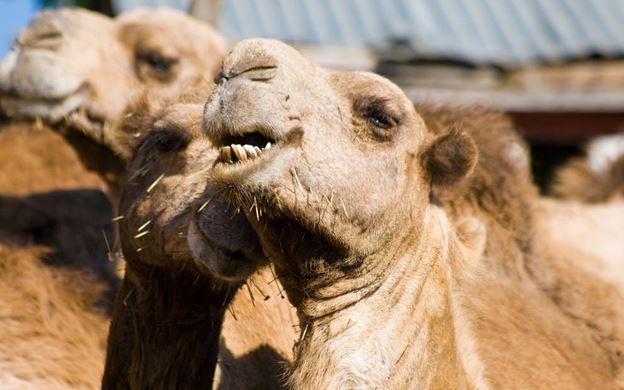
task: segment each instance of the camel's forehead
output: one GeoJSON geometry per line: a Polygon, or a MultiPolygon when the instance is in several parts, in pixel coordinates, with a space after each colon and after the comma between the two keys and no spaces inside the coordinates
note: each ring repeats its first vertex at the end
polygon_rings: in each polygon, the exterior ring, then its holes
{"type": "Polygon", "coordinates": [[[335,71],[330,69],[325,69],[312,62],[292,47],[280,41],[271,39],[248,39],[240,42],[233,48],[224,61],[223,72],[226,77],[234,77],[250,69],[275,67],[283,70],[282,75],[286,75],[275,82],[299,86],[306,84],[311,88],[327,88],[336,89],[348,95],[348,92],[365,93],[372,95],[382,95],[386,98],[400,100],[406,102],[407,98],[399,87],[384,77],[368,72],[335,71]]]}
{"type": "Polygon", "coordinates": [[[217,58],[221,59],[225,52],[225,42],[218,32],[208,25],[178,11],[166,9],[139,9],[119,16],[116,21],[120,33],[119,37],[123,44],[131,47],[136,46],[155,46],[162,52],[168,52],[172,55],[181,55],[188,57],[198,58],[211,63],[217,58]]]}
{"type": "Polygon", "coordinates": [[[330,77],[328,79],[334,86],[338,90],[349,96],[360,96],[360,95],[380,98],[396,104],[403,108],[410,108],[412,104],[404,93],[396,84],[384,77],[374,73],[359,71],[335,71],[330,73],[330,77]]]}
{"type": "Polygon", "coordinates": [[[161,36],[170,36],[177,37],[184,36],[186,40],[185,43],[190,43],[195,39],[205,39],[208,37],[215,40],[220,40],[218,34],[210,26],[195,19],[190,16],[175,10],[161,8],[153,9],[144,9],[140,8],[121,15],[117,18],[117,22],[121,28],[128,26],[138,27],[146,31],[151,31],[161,36]]]}

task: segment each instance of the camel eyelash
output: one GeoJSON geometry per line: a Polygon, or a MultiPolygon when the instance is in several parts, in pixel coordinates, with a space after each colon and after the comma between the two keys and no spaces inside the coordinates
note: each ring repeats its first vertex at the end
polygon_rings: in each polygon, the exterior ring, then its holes
{"type": "Polygon", "coordinates": [[[364,118],[365,118],[368,123],[380,129],[389,129],[398,125],[399,121],[396,116],[389,112],[388,107],[388,99],[376,97],[370,97],[366,98],[359,98],[354,103],[354,111],[364,118]]]}

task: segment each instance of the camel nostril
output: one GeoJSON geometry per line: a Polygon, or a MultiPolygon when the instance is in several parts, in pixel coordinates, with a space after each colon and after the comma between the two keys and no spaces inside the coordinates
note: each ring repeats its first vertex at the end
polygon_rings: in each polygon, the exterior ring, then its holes
{"type": "Polygon", "coordinates": [[[214,78],[213,80],[215,84],[220,84],[228,79],[223,73],[223,71],[220,71],[214,78]]]}
{"type": "Polygon", "coordinates": [[[267,67],[256,67],[249,69],[245,71],[240,75],[239,75],[254,81],[267,81],[273,78],[277,73],[277,66],[269,66],[267,67]]]}

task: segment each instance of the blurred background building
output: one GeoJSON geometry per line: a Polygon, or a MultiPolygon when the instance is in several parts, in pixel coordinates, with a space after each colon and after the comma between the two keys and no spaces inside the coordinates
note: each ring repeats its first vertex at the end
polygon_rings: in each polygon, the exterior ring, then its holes
{"type": "Polygon", "coordinates": [[[113,15],[141,6],[167,6],[177,8],[214,24],[232,42],[248,37],[272,37],[294,44],[315,61],[334,68],[372,70],[387,76],[402,86],[412,99],[468,104],[478,103],[507,111],[532,143],[535,165],[548,164],[548,160],[567,156],[578,151],[578,144],[593,135],[624,131],[624,35],[620,32],[624,23],[624,0],[215,0],[0,0],[0,56],[4,55],[15,32],[28,21],[33,12],[44,6],[79,5],[113,15]]]}

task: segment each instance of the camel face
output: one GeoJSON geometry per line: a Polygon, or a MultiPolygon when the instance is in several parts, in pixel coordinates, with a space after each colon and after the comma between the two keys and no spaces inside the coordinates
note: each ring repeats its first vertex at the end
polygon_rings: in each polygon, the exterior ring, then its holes
{"type": "Polygon", "coordinates": [[[252,224],[257,225],[262,241],[278,243],[281,228],[290,237],[301,233],[299,242],[291,242],[292,248],[272,248],[286,258],[315,257],[314,251],[340,251],[340,255],[364,255],[375,251],[392,237],[408,218],[418,217],[418,208],[427,202],[431,182],[448,176],[443,169],[453,171],[456,161],[448,160],[446,168],[436,165],[443,156],[427,153],[429,134],[412,104],[399,88],[387,80],[369,73],[327,71],[309,62],[293,49],[277,41],[253,39],[240,42],[225,60],[222,72],[217,78],[219,83],[205,108],[204,127],[221,154],[212,175],[233,202],[242,206],[252,224]],[[320,244],[311,251],[309,238],[320,244]],[[432,177],[436,168],[440,168],[440,175],[432,177]],[[275,221],[276,230],[269,228],[275,221]]]}
{"type": "Polygon", "coordinates": [[[122,47],[114,42],[115,24],[112,19],[87,11],[75,9],[62,9],[40,12],[33,20],[30,25],[21,31],[16,38],[12,50],[3,60],[0,67],[1,108],[9,115],[20,115],[48,117],[51,121],[56,121],[86,105],[94,91],[90,81],[98,74],[102,74],[101,62],[111,66],[110,60],[105,61],[106,55],[103,50],[108,48],[110,57],[122,59],[118,66],[122,71],[130,66],[122,47]]]}
{"type": "Polygon", "coordinates": [[[204,152],[212,146],[201,130],[201,120],[202,104],[177,103],[153,116],[147,135],[140,141],[129,169],[129,174],[120,203],[120,214],[124,216],[120,221],[121,242],[128,262],[139,262],[168,267],[183,267],[190,258],[199,271],[215,271],[218,277],[231,280],[247,276],[266,260],[260,250],[256,236],[245,217],[227,204],[209,182],[209,173],[217,154],[216,150],[204,152]],[[226,264],[229,268],[214,267],[213,264],[226,264]]]}
{"type": "Polygon", "coordinates": [[[166,95],[205,78],[210,78],[220,62],[224,51],[223,42],[211,28],[180,13],[168,10],[137,10],[113,19],[84,10],[74,9],[44,10],[17,36],[12,51],[0,62],[0,112],[15,118],[40,118],[51,124],[80,130],[98,143],[110,144],[112,125],[116,124],[133,95],[141,89],[146,89],[155,95],[166,95]]]}

